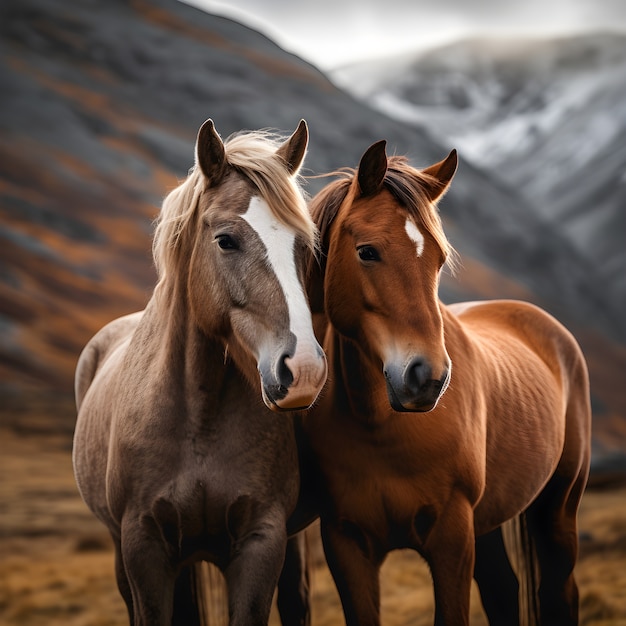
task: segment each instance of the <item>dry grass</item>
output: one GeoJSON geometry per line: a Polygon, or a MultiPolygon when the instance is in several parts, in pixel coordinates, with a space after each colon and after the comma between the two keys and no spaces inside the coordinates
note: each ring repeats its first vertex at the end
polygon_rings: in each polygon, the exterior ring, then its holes
{"type": "MultiPolygon", "coordinates": [[[[0,623],[10,626],[120,626],[128,624],[125,608],[114,582],[112,545],[105,530],[83,505],[76,491],[72,475],[69,442],[65,437],[17,435],[4,429],[0,433],[0,604],[0,623]]],[[[592,491],[585,495],[580,516],[582,539],[577,575],[581,592],[581,624],[597,626],[626,626],[626,487],[618,490],[592,491]]],[[[403,551],[392,554],[384,565],[382,577],[384,623],[388,625],[414,624],[419,626],[432,624],[433,598],[428,568],[415,553],[403,551]]],[[[313,626],[333,626],[343,624],[338,597],[323,561],[317,537],[312,532],[316,566],[313,573],[313,626]]],[[[472,626],[486,626],[475,589],[472,600],[472,626]]],[[[271,623],[278,623],[274,615],[271,623]]]]}

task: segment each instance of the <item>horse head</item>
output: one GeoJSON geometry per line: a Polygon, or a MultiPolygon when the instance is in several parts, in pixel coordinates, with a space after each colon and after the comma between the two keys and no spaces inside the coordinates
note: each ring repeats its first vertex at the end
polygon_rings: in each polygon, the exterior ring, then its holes
{"type": "Polygon", "coordinates": [[[433,409],[450,381],[451,362],[445,347],[442,316],[438,296],[440,270],[453,251],[444,235],[435,204],[447,189],[456,170],[457,159],[455,150],[444,160],[422,171],[411,168],[403,157],[386,157],[385,141],[373,145],[365,152],[355,173],[330,185],[331,189],[322,191],[313,203],[312,212],[319,224],[323,250],[327,253],[322,270],[324,275],[322,291],[325,311],[331,324],[340,335],[352,341],[382,373],[391,405],[395,410],[422,412],[433,409]]]}
{"type": "MultiPolygon", "coordinates": [[[[172,247],[178,250],[178,267],[185,267],[187,299],[196,325],[204,335],[221,339],[229,356],[250,379],[260,379],[264,403],[272,410],[293,410],[307,407],[314,402],[326,379],[326,358],[313,333],[311,316],[303,285],[303,262],[316,241],[316,231],[296,178],[306,151],[309,133],[304,121],[287,141],[280,144],[261,133],[238,134],[223,142],[209,119],[199,130],[196,145],[196,165],[190,177],[188,224],[175,226],[167,254],[173,255],[172,247]]],[[[164,230],[168,228],[167,198],[161,223],[164,230]]],[[[162,232],[155,240],[161,246],[169,237],[162,232]]],[[[163,258],[161,266],[170,262],[163,258]]]]}

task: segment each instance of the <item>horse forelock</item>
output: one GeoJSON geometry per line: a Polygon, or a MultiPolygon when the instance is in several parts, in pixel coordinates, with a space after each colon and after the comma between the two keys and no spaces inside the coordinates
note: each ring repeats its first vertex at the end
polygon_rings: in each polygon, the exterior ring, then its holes
{"type": "Polygon", "coordinates": [[[226,158],[229,164],[253,183],[278,220],[294,229],[310,248],[314,249],[317,244],[317,230],[308,210],[306,195],[301,185],[301,179],[288,173],[284,161],[275,153],[282,143],[282,138],[268,131],[239,132],[229,137],[225,143],[226,158]]]}
{"type": "Polygon", "coordinates": [[[406,208],[410,215],[422,225],[434,240],[439,248],[446,263],[454,270],[456,259],[456,252],[446,237],[437,207],[427,196],[424,188],[438,185],[439,181],[433,177],[411,166],[406,157],[398,156],[393,156],[388,159],[388,167],[383,184],[400,204],[406,208]]]}
{"type": "MultiPolygon", "coordinates": [[[[299,177],[290,175],[276,151],[281,144],[279,136],[266,131],[252,131],[233,134],[224,144],[227,162],[233,170],[246,178],[255,186],[278,220],[294,229],[310,249],[317,248],[317,230],[307,208],[306,199],[299,177]]],[[[176,252],[187,229],[193,223],[206,182],[199,167],[195,166],[191,169],[187,178],[167,195],[163,202],[156,226],[153,242],[153,254],[160,285],[164,282],[165,277],[174,264],[176,252]]]]}

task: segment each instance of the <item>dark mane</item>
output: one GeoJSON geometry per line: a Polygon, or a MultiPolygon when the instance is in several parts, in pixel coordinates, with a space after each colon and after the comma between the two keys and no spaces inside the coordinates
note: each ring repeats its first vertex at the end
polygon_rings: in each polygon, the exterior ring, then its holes
{"type": "Polygon", "coordinates": [[[323,253],[327,253],[327,237],[329,228],[332,222],[335,218],[339,209],[346,197],[351,185],[355,170],[342,170],[329,174],[342,177],[333,181],[326,186],[311,199],[309,205],[309,210],[312,218],[318,229],[320,240],[320,246],[323,253]]]}

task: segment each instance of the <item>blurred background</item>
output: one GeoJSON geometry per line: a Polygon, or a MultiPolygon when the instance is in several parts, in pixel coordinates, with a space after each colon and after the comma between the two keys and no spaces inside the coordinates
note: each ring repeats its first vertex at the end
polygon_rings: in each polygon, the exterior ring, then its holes
{"type": "MultiPolygon", "coordinates": [[[[311,138],[304,174],[313,175],[356,164],[373,141],[387,139],[389,153],[407,154],[416,166],[426,166],[459,149],[460,171],[440,207],[447,234],[463,258],[459,275],[443,277],[442,300],[512,297],[533,301],[557,316],[577,337],[589,362],[594,410],[592,488],[583,502],[581,575],[584,623],[626,623],[625,577],[626,567],[626,130],[626,4],[619,0],[502,3],[497,1],[383,2],[292,2],[252,0],[233,3],[162,0],[2,0],[0,18],[0,551],[7,556],[0,565],[0,621],[9,624],[117,624],[126,621],[113,581],[112,557],[107,537],[78,498],[71,474],[70,449],[74,423],[73,372],[81,348],[100,327],[115,317],[144,307],[156,281],[149,244],[161,201],[193,165],[193,143],[200,124],[210,116],[223,137],[241,129],[276,128],[290,134],[302,117],[309,123],[311,138]]],[[[411,593],[421,573],[412,572],[406,584],[390,573],[389,610],[401,604],[407,611],[388,623],[404,623],[421,600],[411,593]]],[[[319,590],[328,589],[317,623],[342,623],[330,585],[321,573],[319,590]]],[[[413,571],[413,561],[400,555],[395,572],[413,571]]],[[[311,177],[306,190],[314,194],[325,182],[311,177]]]]}

